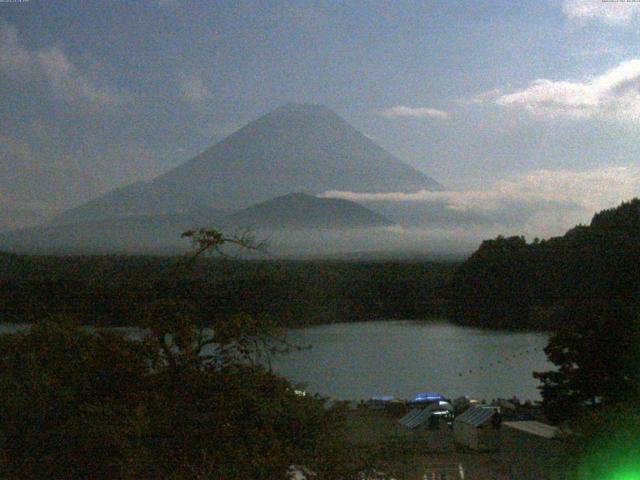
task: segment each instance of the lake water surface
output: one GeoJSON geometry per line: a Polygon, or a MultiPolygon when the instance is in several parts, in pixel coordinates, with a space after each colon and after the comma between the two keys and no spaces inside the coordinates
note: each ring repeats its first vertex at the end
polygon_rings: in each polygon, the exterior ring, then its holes
{"type": "Polygon", "coordinates": [[[295,342],[312,345],[311,349],[277,357],[273,369],[295,382],[306,382],[308,391],[340,399],[364,399],[378,395],[393,395],[400,398],[409,398],[420,391],[434,391],[453,398],[464,395],[480,399],[517,396],[521,399],[539,399],[538,382],[532,376],[532,372],[552,369],[542,349],[547,345],[548,335],[541,333],[521,333],[489,331],[457,326],[444,322],[379,321],[375,322],[349,323],[317,326],[291,331],[291,339],[295,342]]]}
{"type": "MultiPolygon", "coordinates": [[[[452,398],[465,395],[480,399],[517,396],[522,399],[539,399],[538,382],[532,376],[532,372],[548,370],[554,366],[548,362],[542,349],[547,345],[548,335],[541,333],[498,332],[457,326],[444,322],[376,321],[315,326],[291,331],[290,338],[294,343],[313,346],[309,349],[276,357],[273,363],[274,370],[293,381],[307,383],[307,391],[338,399],[358,400],[380,395],[393,395],[399,398],[410,398],[420,391],[435,391],[452,398]]],[[[0,334],[28,328],[28,325],[0,324],[0,334]]],[[[136,329],[122,329],[134,338],[140,335],[136,329]]]]}

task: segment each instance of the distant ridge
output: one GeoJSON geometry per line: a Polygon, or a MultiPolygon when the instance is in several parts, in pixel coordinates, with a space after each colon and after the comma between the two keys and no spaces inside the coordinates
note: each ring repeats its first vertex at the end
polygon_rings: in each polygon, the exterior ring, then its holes
{"type": "Polygon", "coordinates": [[[178,212],[204,208],[233,211],[280,196],[296,192],[318,194],[328,190],[363,192],[414,192],[420,190],[441,190],[442,186],[434,180],[399,160],[354,128],[328,108],[317,105],[287,104],[250,123],[194,158],[147,183],[136,183],[113,191],[59,215],[52,222],[58,224],[73,223],[124,216],[178,212]]]}

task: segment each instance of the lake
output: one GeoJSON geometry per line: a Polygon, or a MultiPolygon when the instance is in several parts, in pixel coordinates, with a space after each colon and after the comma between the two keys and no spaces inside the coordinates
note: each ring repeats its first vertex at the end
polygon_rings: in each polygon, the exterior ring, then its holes
{"type": "MultiPolygon", "coordinates": [[[[552,368],[542,349],[547,345],[548,335],[543,333],[526,333],[483,330],[453,325],[444,321],[430,322],[402,321],[375,321],[367,322],[330,324],[297,329],[290,332],[290,340],[297,344],[312,345],[310,349],[275,357],[273,364],[274,370],[293,381],[307,383],[306,391],[338,399],[358,400],[380,395],[393,395],[399,398],[409,398],[421,391],[435,391],[451,398],[466,395],[479,399],[506,398],[515,395],[522,399],[539,400],[538,383],[532,376],[532,371],[544,371],[552,368]]],[[[26,329],[28,325],[0,324],[0,333],[26,329]]],[[[135,329],[123,329],[135,338],[140,333],[135,329]]]]}
{"type": "Polygon", "coordinates": [[[274,362],[274,370],[293,381],[307,383],[307,391],[339,399],[363,399],[379,395],[393,395],[400,398],[410,398],[420,391],[435,391],[451,398],[466,395],[479,399],[506,398],[515,395],[522,399],[539,400],[538,381],[532,377],[532,372],[548,370],[554,366],[547,361],[543,351],[549,336],[543,333],[499,332],[456,326],[445,322],[377,321],[371,322],[322,325],[292,331],[290,337],[294,342],[313,345],[311,349],[277,357],[274,362]]]}

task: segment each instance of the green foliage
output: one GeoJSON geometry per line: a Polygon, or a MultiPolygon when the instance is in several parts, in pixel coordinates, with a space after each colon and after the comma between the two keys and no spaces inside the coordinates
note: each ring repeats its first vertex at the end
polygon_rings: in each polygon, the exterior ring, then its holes
{"type": "Polygon", "coordinates": [[[117,334],[104,332],[92,334],[66,321],[56,321],[36,324],[29,333],[20,333],[0,336],[0,423],[2,459],[2,472],[8,478],[118,478],[128,469],[128,463],[140,453],[134,438],[144,429],[145,420],[142,410],[144,392],[140,388],[147,373],[141,345],[131,343],[117,334]]]}
{"type": "Polygon", "coordinates": [[[227,259],[201,258],[189,267],[179,258],[113,256],[69,257],[0,256],[0,322],[33,322],[50,315],[63,314],[85,322],[105,326],[128,326],[140,324],[140,319],[150,305],[165,301],[193,305],[197,325],[212,324],[218,319],[243,312],[262,322],[277,319],[280,325],[289,326],[346,321],[399,318],[420,318],[444,314],[443,287],[453,269],[451,265],[423,262],[379,261],[236,261],[227,259]]]}
{"type": "Polygon", "coordinates": [[[529,284],[532,274],[529,262],[525,261],[528,252],[527,245],[523,237],[515,237],[505,238],[500,236],[494,240],[484,241],[480,247],[455,273],[450,285],[448,295],[450,315],[454,321],[480,326],[488,326],[502,328],[512,327],[516,318],[521,327],[529,327],[522,321],[528,317],[531,306],[531,294],[529,284]]]}
{"type": "Polygon", "coordinates": [[[533,374],[542,382],[541,391],[546,414],[551,420],[559,421],[584,415],[588,411],[609,409],[613,406],[638,401],[640,395],[640,313],[636,305],[613,299],[608,301],[596,300],[575,304],[563,312],[559,330],[553,334],[545,351],[550,361],[558,368],[547,372],[533,374]]]}
{"type": "Polygon", "coordinates": [[[165,351],[159,348],[153,333],[146,342],[131,340],[112,332],[92,332],[63,320],[36,323],[30,332],[4,335],[0,339],[0,470],[6,478],[142,478],[281,479],[290,463],[303,463],[331,478],[337,478],[345,464],[342,429],[343,418],[339,410],[325,408],[323,399],[296,396],[289,382],[260,367],[229,357],[223,362],[214,362],[198,355],[199,330],[179,321],[171,348],[165,351]]]}
{"type": "Polygon", "coordinates": [[[567,232],[564,236],[527,244],[523,237],[499,238],[485,242],[453,275],[447,289],[448,315],[457,323],[496,328],[552,330],[561,327],[562,316],[557,314],[572,305],[586,301],[615,298],[628,303],[637,303],[640,293],[640,271],[637,267],[637,260],[640,256],[640,200],[635,199],[614,209],[606,210],[595,215],[589,227],[579,226],[567,232]]]}

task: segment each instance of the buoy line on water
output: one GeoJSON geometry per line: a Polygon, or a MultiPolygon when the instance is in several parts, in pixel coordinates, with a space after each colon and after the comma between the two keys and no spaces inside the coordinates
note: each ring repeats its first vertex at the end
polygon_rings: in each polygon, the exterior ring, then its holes
{"type": "Polygon", "coordinates": [[[499,357],[499,359],[493,362],[477,367],[474,369],[469,369],[467,373],[467,371],[461,371],[457,374],[460,378],[466,375],[472,375],[475,373],[484,371],[499,365],[506,365],[515,359],[528,355],[539,352],[544,350],[543,348],[533,347],[508,355],[499,357]]]}

